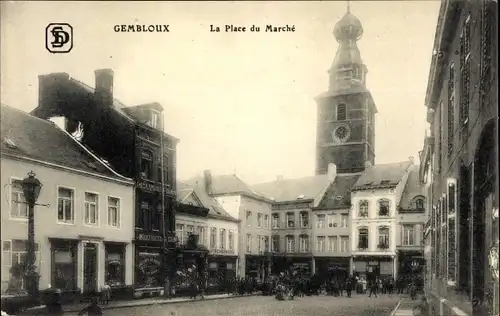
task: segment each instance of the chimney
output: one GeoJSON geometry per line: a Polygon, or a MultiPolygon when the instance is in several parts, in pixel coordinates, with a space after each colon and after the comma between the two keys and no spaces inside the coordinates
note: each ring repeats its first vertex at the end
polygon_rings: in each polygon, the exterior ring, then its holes
{"type": "Polygon", "coordinates": [[[282,182],[284,178],[283,175],[278,175],[277,178],[276,182],[277,181],[278,182],[282,182]]]}
{"type": "Polygon", "coordinates": [[[204,173],[204,185],[206,193],[210,195],[211,193],[212,195],[212,180],[211,171],[209,170],[205,170],[204,173]]]}
{"type": "Polygon", "coordinates": [[[415,164],[415,159],[412,155],[411,157],[410,155],[409,160],[412,165],[415,164]]]}
{"type": "Polygon", "coordinates": [[[96,103],[100,106],[111,106],[113,103],[113,81],[114,73],[112,69],[99,69],[94,71],[95,73],[95,89],[94,98],[96,103]]]}
{"type": "Polygon", "coordinates": [[[365,161],[364,165],[365,169],[368,169],[372,167],[372,163],[369,161],[365,161]]]}
{"type": "Polygon", "coordinates": [[[329,163],[327,169],[327,174],[329,181],[333,181],[332,182],[335,180],[337,173],[337,166],[333,163],[329,163]]]}

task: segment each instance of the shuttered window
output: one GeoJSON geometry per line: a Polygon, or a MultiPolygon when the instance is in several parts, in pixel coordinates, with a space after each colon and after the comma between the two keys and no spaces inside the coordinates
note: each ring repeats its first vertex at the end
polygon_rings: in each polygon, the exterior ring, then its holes
{"type": "Polygon", "coordinates": [[[456,216],[457,194],[457,185],[455,179],[449,179],[447,182],[447,203],[448,209],[447,213],[448,219],[447,218],[448,224],[448,238],[447,261],[447,274],[448,284],[453,286],[456,284],[457,262],[456,236],[457,234],[456,216]]]}

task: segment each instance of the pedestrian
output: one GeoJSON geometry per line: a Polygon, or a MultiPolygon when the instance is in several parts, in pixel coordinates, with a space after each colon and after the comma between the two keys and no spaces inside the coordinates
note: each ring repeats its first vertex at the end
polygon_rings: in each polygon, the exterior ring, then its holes
{"type": "Polygon", "coordinates": [[[369,283],[369,288],[370,292],[369,293],[369,297],[373,296],[371,295],[374,294],[376,298],[377,296],[377,291],[378,285],[376,281],[377,280],[371,280],[369,283]]]}
{"type": "Polygon", "coordinates": [[[348,299],[349,298],[351,297],[352,285],[352,276],[349,276],[346,281],[345,285],[345,289],[347,294],[348,299]]]}
{"type": "Polygon", "coordinates": [[[61,289],[56,289],[52,294],[50,300],[50,302],[46,305],[46,309],[49,315],[59,316],[64,314],[60,300],[61,293],[61,289]]]}
{"type": "Polygon", "coordinates": [[[111,298],[111,288],[106,282],[101,289],[102,299],[102,303],[105,305],[107,305],[109,302],[111,298]]]}
{"type": "Polygon", "coordinates": [[[98,306],[98,297],[95,293],[91,293],[91,301],[89,305],[81,310],[78,314],[79,316],[87,314],[89,316],[102,316],[103,314],[101,307],[98,306]]]}

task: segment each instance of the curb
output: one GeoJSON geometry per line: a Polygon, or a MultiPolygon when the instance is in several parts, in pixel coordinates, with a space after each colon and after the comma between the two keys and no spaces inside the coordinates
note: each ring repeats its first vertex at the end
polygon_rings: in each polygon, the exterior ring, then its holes
{"type": "Polygon", "coordinates": [[[403,300],[404,299],[400,299],[394,308],[389,315],[390,316],[395,316],[403,300]]]}
{"type": "MultiPolygon", "coordinates": [[[[231,295],[219,297],[213,297],[207,296],[203,299],[187,299],[179,301],[169,300],[150,301],[144,302],[139,301],[135,303],[131,304],[118,305],[114,306],[100,305],[101,309],[106,310],[118,309],[136,307],[158,305],[176,304],[183,303],[190,303],[207,301],[216,300],[247,297],[262,295],[259,292],[258,294],[236,295],[231,295]]],[[[72,308],[64,311],[64,313],[72,313],[79,312],[81,309],[72,308]]]]}

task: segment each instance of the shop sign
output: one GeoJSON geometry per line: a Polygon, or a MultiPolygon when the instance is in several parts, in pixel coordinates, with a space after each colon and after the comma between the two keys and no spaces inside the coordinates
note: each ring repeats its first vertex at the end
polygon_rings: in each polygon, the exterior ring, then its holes
{"type": "Polygon", "coordinates": [[[158,273],[161,266],[161,263],[158,259],[149,257],[150,258],[145,258],[140,261],[138,266],[141,272],[147,275],[147,276],[151,276],[154,275],[158,273]]]}
{"type": "Polygon", "coordinates": [[[209,251],[215,254],[234,254],[234,251],[233,250],[221,249],[212,249],[209,251]]]}
{"type": "MultiPolygon", "coordinates": [[[[147,181],[139,179],[138,181],[137,179],[136,187],[139,189],[150,192],[155,192],[160,193],[162,185],[157,183],[154,183],[147,181]]],[[[170,188],[165,187],[164,189],[164,193],[168,195],[175,195],[175,191],[170,188]]]]}
{"type": "Polygon", "coordinates": [[[163,238],[162,236],[154,235],[145,234],[140,233],[137,237],[137,240],[144,241],[150,241],[159,242],[163,242],[163,238]]]}

